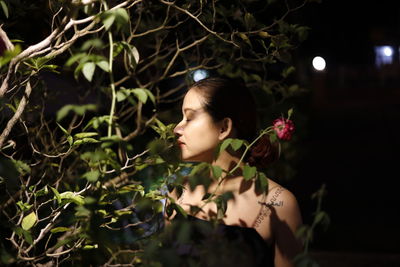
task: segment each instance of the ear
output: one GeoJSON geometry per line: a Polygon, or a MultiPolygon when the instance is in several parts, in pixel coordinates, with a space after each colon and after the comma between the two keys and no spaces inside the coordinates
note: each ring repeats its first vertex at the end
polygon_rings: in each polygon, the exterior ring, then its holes
{"type": "Polygon", "coordinates": [[[234,132],[232,120],[229,118],[224,118],[221,123],[220,129],[219,140],[221,141],[227,138],[232,136],[234,132]]]}

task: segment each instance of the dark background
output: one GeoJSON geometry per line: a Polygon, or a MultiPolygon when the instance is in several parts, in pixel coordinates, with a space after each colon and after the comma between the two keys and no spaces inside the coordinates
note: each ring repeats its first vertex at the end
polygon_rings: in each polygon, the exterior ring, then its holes
{"type": "Polygon", "coordinates": [[[299,83],[311,91],[307,107],[301,110],[309,118],[306,125],[307,133],[301,140],[301,146],[305,151],[298,165],[297,174],[290,187],[297,197],[303,212],[305,222],[310,224],[311,216],[310,211],[315,210],[316,203],[310,200],[310,194],[318,189],[322,184],[326,184],[327,194],[323,201],[323,208],[330,216],[331,222],[326,232],[319,228],[315,233],[315,238],[311,248],[315,257],[322,266],[400,266],[400,221],[399,214],[400,194],[397,186],[399,161],[400,85],[399,51],[400,39],[400,9],[398,1],[347,1],[323,0],[322,2],[309,4],[299,16],[300,21],[311,28],[309,37],[299,48],[295,59],[297,67],[299,83]],[[375,66],[375,53],[373,48],[377,45],[392,45],[395,50],[395,58],[393,63],[379,68],[375,66]],[[328,67],[322,72],[313,71],[310,60],[317,55],[324,57],[328,67]]]}
{"type": "MultiPolygon", "coordinates": [[[[320,188],[321,184],[326,184],[327,194],[324,198],[322,207],[330,216],[331,222],[327,230],[317,227],[311,248],[312,254],[321,266],[400,266],[400,220],[399,215],[400,193],[397,187],[400,144],[399,135],[400,125],[400,69],[399,65],[400,29],[400,1],[393,0],[367,1],[322,0],[321,3],[309,3],[294,16],[294,22],[311,27],[310,36],[299,47],[294,58],[300,85],[310,90],[309,96],[299,108],[299,114],[295,109],[294,120],[303,118],[302,135],[297,138],[302,152],[300,159],[296,163],[296,176],[287,186],[297,196],[305,222],[310,224],[316,203],[310,199],[310,195],[320,188]],[[375,65],[374,45],[392,45],[395,49],[395,62],[378,69],[375,65]],[[324,72],[315,72],[311,66],[311,59],[317,55],[324,57],[328,65],[324,72]]],[[[32,36],[32,42],[39,40],[41,36],[32,36]]],[[[38,24],[42,18],[37,18],[38,24]]]]}

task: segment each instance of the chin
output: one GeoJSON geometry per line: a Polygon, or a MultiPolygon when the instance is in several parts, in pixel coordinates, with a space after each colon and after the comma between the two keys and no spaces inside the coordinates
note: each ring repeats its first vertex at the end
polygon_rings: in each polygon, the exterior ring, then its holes
{"type": "Polygon", "coordinates": [[[199,162],[202,160],[198,160],[194,158],[186,157],[181,157],[181,160],[184,162],[199,162]]]}
{"type": "Polygon", "coordinates": [[[213,161],[211,160],[206,158],[192,157],[182,157],[182,159],[181,160],[185,162],[206,162],[210,163],[213,161]]]}
{"type": "Polygon", "coordinates": [[[207,162],[212,163],[214,158],[213,157],[213,153],[200,153],[193,155],[194,154],[189,154],[182,152],[181,155],[181,161],[188,162],[207,162]]]}

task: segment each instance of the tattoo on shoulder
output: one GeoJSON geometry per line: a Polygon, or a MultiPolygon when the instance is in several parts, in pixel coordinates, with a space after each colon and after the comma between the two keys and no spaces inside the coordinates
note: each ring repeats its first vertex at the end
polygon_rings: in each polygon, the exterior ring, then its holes
{"type": "Polygon", "coordinates": [[[258,201],[259,204],[269,207],[274,206],[283,206],[283,201],[275,202],[269,201],[271,202],[266,203],[268,202],[264,202],[258,201]]]}
{"type": "Polygon", "coordinates": [[[283,201],[276,201],[278,197],[284,190],[284,188],[283,187],[279,187],[275,192],[269,202],[265,202],[259,201],[258,202],[262,207],[260,212],[257,217],[254,223],[253,227],[256,228],[261,224],[263,220],[271,214],[271,207],[278,207],[283,206],[283,201]]]}

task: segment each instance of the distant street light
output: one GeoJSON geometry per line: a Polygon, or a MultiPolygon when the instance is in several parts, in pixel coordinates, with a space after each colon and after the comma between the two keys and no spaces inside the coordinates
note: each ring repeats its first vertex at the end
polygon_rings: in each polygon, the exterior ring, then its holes
{"type": "Polygon", "coordinates": [[[313,68],[318,71],[322,71],[324,70],[326,66],[326,62],[325,59],[319,56],[317,56],[313,58],[312,63],[313,68]]]}
{"type": "Polygon", "coordinates": [[[387,64],[391,64],[393,63],[394,53],[394,48],[391,46],[385,45],[383,46],[375,46],[374,51],[375,49],[375,65],[378,67],[380,67],[387,64]]]}
{"type": "Polygon", "coordinates": [[[390,57],[391,57],[393,53],[393,49],[391,47],[387,46],[386,45],[383,49],[383,52],[385,56],[390,57]]]}

